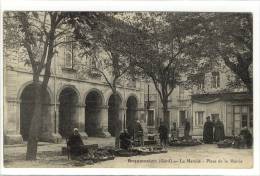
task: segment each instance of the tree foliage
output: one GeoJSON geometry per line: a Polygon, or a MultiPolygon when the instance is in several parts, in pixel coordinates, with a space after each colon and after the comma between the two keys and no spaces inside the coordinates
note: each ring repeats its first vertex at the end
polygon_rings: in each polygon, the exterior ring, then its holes
{"type": "Polygon", "coordinates": [[[209,21],[207,30],[208,32],[209,39],[207,43],[210,49],[208,55],[224,62],[227,67],[236,75],[238,76],[243,83],[247,88],[249,93],[252,94],[253,90],[253,78],[252,74],[253,54],[253,24],[252,14],[244,13],[221,13],[217,14],[213,14],[209,21]]]}
{"type": "MultiPolygon", "coordinates": [[[[34,107],[33,116],[30,125],[29,133],[29,137],[27,145],[27,149],[26,160],[35,160],[36,158],[38,140],[39,136],[40,124],[42,116],[42,101],[44,97],[51,74],[51,63],[54,56],[57,51],[56,47],[67,42],[72,42],[70,41],[63,41],[64,37],[71,34],[70,30],[72,26],[67,27],[72,18],[76,20],[78,14],[65,13],[56,11],[54,12],[30,12],[22,11],[20,12],[6,12],[4,17],[5,21],[5,25],[10,29],[17,30],[19,35],[17,38],[5,38],[9,44],[13,40],[13,42],[17,42],[25,49],[27,57],[27,62],[30,66],[33,74],[34,98],[34,107]]],[[[91,20],[86,20],[86,22],[90,22],[91,20]]],[[[90,18],[93,19],[92,15],[90,18]]],[[[90,26],[93,25],[89,23],[90,26]]]]}
{"type": "MultiPolygon", "coordinates": [[[[201,14],[178,13],[138,13],[132,18],[134,19],[132,23],[138,30],[136,30],[135,36],[130,42],[129,46],[133,44],[128,50],[129,57],[134,61],[136,67],[141,69],[143,73],[151,79],[158,93],[163,106],[164,120],[166,120],[166,114],[168,110],[168,99],[175,87],[181,82],[182,74],[188,72],[190,68],[194,66],[194,58],[199,51],[202,38],[201,35],[204,31],[202,23],[203,22],[201,14]]],[[[126,40],[127,44],[130,41],[126,40]]]]}
{"type": "Polygon", "coordinates": [[[39,132],[41,124],[39,122],[42,116],[42,101],[44,97],[44,94],[46,91],[51,72],[51,62],[53,57],[55,53],[55,41],[59,34],[57,30],[62,24],[64,17],[61,12],[11,12],[7,14],[12,16],[13,20],[17,22],[17,25],[12,27],[18,27],[20,44],[26,51],[28,58],[28,63],[31,65],[33,76],[34,95],[35,95],[33,116],[30,124],[29,135],[26,158],[28,160],[35,160],[37,151],[37,144],[39,136],[39,132]],[[40,77],[43,73],[43,78],[41,83],[40,77]]]}

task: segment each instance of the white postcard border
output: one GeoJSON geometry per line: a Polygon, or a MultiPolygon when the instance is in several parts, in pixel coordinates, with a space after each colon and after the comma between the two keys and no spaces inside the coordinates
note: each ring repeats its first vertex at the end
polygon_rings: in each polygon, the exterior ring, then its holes
{"type": "MultiPolygon", "coordinates": [[[[260,18],[260,2],[254,1],[147,1],[149,0],[143,1],[104,1],[98,0],[94,1],[72,0],[74,1],[54,0],[49,1],[37,0],[2,0],[1,21],[1,38],[3,37],[2,26],[2,14],[4,10],[22,10],[49,11],[53,10],[60,11],[184,11],[229,12],[252,12],[254,19],[254,39],[253,41],[254,47],[254,108],[254,168],[252,169],[171,169],[125,169],[87,168],[54,169],[46,168],[25,168],[21,169],[3,168],[3,130],[1,130],[1,139],[0,143],[1,155],[1,163],[0,174],[9,175],[113,175],[177,175],[175,174],[198,175],[256,175],[260,174],[259,149],[260,149],[259,142],[260,137],[259,133],[260,101],[259,97],[260,83],[259,79],[260,71],[260,56],[259,51],[260,47],[259,42],[260,37],[259,34],[260,30],[259,26],[260,18]]],[[[1,129],[3,129],[3,80],[1,79],[0,96],[1,102],[0,114],[1,112],[1,129]]],[[[1,47],[1,53],[0,66],[3,68],[3,55],[2,46],[1,47]]],[[[3,69],[0,68],[0,75],[2,79],[3,77],[3,69]]]]}

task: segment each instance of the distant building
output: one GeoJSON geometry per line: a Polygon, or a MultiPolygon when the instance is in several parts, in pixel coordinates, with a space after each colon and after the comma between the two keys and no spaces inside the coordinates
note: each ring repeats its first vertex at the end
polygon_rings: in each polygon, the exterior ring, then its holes
{"type": "Polygon", "coordinates": [[[214,122],[218,117],[224,123],[225,135],[227,136],[238,135],[242,127],[248,127],[252,133],[253,127],[253,108],[252,97],[246,93],[242,92],[240,93],[231,93],[209,94],[200,94],[192,95],[192,105],[193,119],[192,117],[193,123],[193,136],[201,136],[203,133],[203,126],[205,121],[205,117],[210,116],[214,122]]]}
{"type": "Polygon", "coordinates": [[[246,91],[246,88],[242,87],[234,89],[229,89],[227,83],[235,76],[224,66],[208,73],[200,75],[201,79],[197,83],[193,85],[191,89],[187,90],[180,86],[173,92],[172,97],[174,101],[172,112],[172,122],[177,124],[179,136],[183,136],[183,131],[184,129],[183,124],[185,117],[189,120],[191,124],[191,135],[195,137],[201,138],[203,133],[203,127],[207,116],[210,116],[213,120],[219,117],[224,124],[226,136],[238,135],[242,127],[248,127],[251,132],[253,131],[253,100],[252,96],[248,95],[246,91]]]}

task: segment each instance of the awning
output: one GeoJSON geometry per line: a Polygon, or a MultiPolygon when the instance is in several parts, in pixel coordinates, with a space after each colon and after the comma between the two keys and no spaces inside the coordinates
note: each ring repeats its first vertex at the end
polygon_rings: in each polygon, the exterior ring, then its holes
{"type": "Polygon", "coordinates": [[[195,102],[205,104],[211,103],[219,101],[252,101],[253,99],[253,97],[249,94],[245,92],[236,92],[234,93],[226,93],[208,94],[195,94],[191,96],[193,102],[195,102]]]}

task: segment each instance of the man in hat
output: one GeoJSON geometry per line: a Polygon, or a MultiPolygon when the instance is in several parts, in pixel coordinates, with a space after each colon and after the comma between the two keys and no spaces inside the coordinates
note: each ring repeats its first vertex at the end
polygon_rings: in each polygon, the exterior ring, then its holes
{"type": "Polygon", "coordinates": [[[206,119],[206,122],[204,124],[203,135],[203,139],[204,143],[208,144],[212,144],[213,142],[213,129],[214,125],[212,121],[211,122],[210,117],[209,115],[206,119]]]}
{"type": "Polygon", "coordinates": [[[73,133],[69,138],[67,144],[69,148],[71,158],[72,157],[80,156],[82,153],[82,146],[84,146],[84,144],[79,133],[77,128],[74,128],[73,133]]]}

